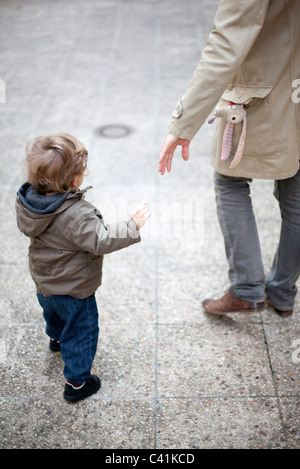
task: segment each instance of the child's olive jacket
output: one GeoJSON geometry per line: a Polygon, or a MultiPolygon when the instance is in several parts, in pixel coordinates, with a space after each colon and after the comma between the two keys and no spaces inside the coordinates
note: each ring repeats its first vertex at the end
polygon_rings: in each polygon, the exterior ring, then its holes
{"type": "Polygon", "coordinates": [[[85,192],[89,189],[47,196],[40,194],[29,184],[25,182],[20,188],[17,194],[16,205],[17,224],[20,231],[30,238],[29,255],[29,269],[37,288],[37,292],[45,296],[60,295],[69,295],[81,299],[85,298],[94,293],[101,283],[102,273],[103,255],[126,247],[141,240],[136,223],[132,219],[115,224],[105,225],[101,213],[91,204],[84,200],[85,192]]]}

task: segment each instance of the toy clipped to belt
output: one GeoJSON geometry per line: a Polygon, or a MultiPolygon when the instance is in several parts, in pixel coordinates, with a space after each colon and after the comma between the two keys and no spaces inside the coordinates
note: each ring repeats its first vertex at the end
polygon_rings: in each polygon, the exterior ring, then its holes
{"type": "Polygon", "coordinates": [[[222,100],[217,107],[214,114],[208,121],[209,125],[218,117],[224,118],[227,122],[224,132],[223,136],[222,147],[221,160],[227,160],[230,156],[232,145],[232,141],[234,126],[236,124],[243,122],[242,130],[239,141],[237,150],[233,159],[229,167],[231,169],[236,167],[239,163],[241,159],[243,154],[246,136],[247,120],[247,113],[245,108],[243,104],[235,104],[235,103],[222,100]]]}

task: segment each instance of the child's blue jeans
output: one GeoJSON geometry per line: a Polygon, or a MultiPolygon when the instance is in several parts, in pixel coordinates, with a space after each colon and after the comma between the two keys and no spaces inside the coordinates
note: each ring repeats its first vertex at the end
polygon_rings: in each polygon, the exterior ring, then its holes
{"type": "Polygon", "coordinates": [[[38,300],[43,309],[43,313],[46,323],[46,332],[48,336],[56,340],[60,341],[61,354],[65,365],[64,370],[64,375],[66,379],[76,383],[81,383],[91,377],[91,368],[96,352],[99,332],[98,319],[98,310],[94,294],[84,299],[79,299],[65,295],[57,295],[49,297],[45,297],[37,293],[38,300]]]}

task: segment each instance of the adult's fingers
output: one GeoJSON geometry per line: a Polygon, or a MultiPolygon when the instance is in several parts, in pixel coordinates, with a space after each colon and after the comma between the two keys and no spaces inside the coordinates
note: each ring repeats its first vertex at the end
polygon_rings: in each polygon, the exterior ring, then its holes
{"type": "Polygon", "coordinates": [[[189,158],[189,147],[190,143],[188,142],[189,143],[184,143],[182,146],[182,157],[186,162],[189,158]]]}

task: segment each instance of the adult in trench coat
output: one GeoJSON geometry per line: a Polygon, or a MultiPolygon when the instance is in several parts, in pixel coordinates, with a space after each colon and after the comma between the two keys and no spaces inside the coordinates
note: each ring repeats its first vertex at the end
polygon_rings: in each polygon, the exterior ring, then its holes
{"type": "Polygon", "coordinates": [[[159,171],[162,175],[171,169],[172,160],[176,146],[182,146],[182,158],[188,160],[190,142],[221,99],[228,105],[242,105],[247,114],[246,138],[241,160],[235,168],[230,167],[239,143],[243,122],[234,125],[231,153],[227,160],[221,160],[223,137],[227,121],[222,118],[216,120],[217,126],[213,143],[212,164],[215,170],[215,186],[218,216],[224,239],[229,268],[230,288],[222,298],[204,300],[203,305],[206,312],[220,314],[231,312],[251,312],[263,309],[267,300],[277,314],[287,316],[292,313],[296,294],[296,282],[300,273],[300,173],[299,169],[300,145],[300,0],[221,0],[216,13],[213,30],[203,51],[198,65],[184,94],[178,102],[173,112],[168,133],[161,149],[159,160],[159,171]],[[251,202],[249,183],[253,178],[274,179],[274,193],[280,204],[282,223],[280,240],[270,272],[265,279],[256,225],[251,202]]]}

